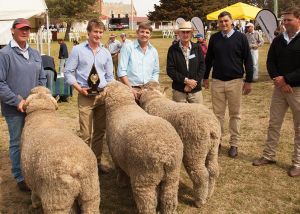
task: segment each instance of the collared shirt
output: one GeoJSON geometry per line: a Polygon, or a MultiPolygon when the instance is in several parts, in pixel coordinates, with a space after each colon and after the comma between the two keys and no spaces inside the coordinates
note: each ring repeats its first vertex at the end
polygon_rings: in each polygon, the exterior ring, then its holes
{"type": "Polygon", "coordinates": [[[286,31],[284,32],[283,33],[284,38],[287,42],[288,45],[300,32],[300,30],[298,30],[293,37],[289,38],[289,37],[286,31]]]}
{"type": "Polygon", "coordinates": [[[223,37],[229,38],[234,34],[235,30],[233,29],[231,29],[231,31],[227,33],[227,34],[222,31],[223,32],[221,32],[223,37]]]}
{"type": "Polygon", "coordinates": [[[191,49],[192,45],[191,47],[191,42],[189,42],[189,44],[188,48],[184,48],[180,40],[179,45],[179,46],[181,49],[185,59],[187,67],[187,70],[189,70],[189,60],[191,49]]]}
{"type": "Polygon", "coordinates": [[[143,85],[147,83],[152,80],[154,81],[158,81],[159,75],[159,60],[157,51],[149,42],[148,44],[146,52],[144,53],[137,39],[135,41],[126,44],[121,50],[121,55],[118,68],[118,77],[128,76],[127,77],[132,86],[136,86],[143,85]]]}
{"type": "Polygon", "coordinates": [[[12,39],[10,44],[12,48],[14,47],[18,47],[20,51],[20,52],[27,60],[29,59],[29,55],[28,48],[29,46],[27,42],[26,45],[24,49],[22,49],[14,39],[12,39]]]}
{"type": "Polygon", "coordinates": [[[113,55],[114,54],[118,53],[120,50],[122,46],[122,44],[117,40],[113,40],[115,41],[110,41],[108,47],[109,52],[113,55]]]}
{"type": "Polygon", "coordinates": [[[122,47],[128,43],[131,43],[132,41],[128,39],[125,39],[125,41],[121,41],[121,43],[122,47]]]}
{"type": "Polygon", "coordinates": [[[254,31],[250,33],[251,32],[248,32],[245,34],[247,38],[249,45],[251,49],[257,49],[257,48],[262,46],[264,44],[264,40],[263,39],[260,35],[259,32],[254,30],[254,31]]]}
{"type": "Polygon", "coordinates": [[[97,49],[95,55],[93,52],[87,41],[75,46],[74,46],[70,55],[66,63],[65,70],[65,80],[70,86],[77,82],[81,87],[89,87],[87,81],[91,70],[94,63],[98,74],[100,78],[100,83],[98,87],[103,89],[108,83],[114,79],[113,74],[113,65],[111,56],[108,50],[100,45],[97,49]]]}

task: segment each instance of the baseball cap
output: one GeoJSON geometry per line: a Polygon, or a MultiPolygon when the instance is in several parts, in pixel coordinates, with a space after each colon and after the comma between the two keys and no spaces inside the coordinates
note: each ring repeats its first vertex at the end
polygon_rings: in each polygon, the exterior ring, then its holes
{"type": "Polygon", "coordinates": [[[24,27],[28,27],[31,28],[29,21],[23,18],[20,18],[16,19],[13,23],[12,28],[16,28],[19,29],[24,27]]]}
{"type": "Polygon", "coordinates": [[[203,35],[200,33],[196,35],[196,38],[203,38],[203,35]]]}

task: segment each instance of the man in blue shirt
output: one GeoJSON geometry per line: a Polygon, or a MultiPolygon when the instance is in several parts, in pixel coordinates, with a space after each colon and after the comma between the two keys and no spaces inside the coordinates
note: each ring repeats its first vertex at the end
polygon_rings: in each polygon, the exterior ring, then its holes
{"type": "Polygon", "coordinates": [[[131,43],[129,43],[122,47],[120,60],[118,68],[118,76],[121,82],[125,84],[132,89],[132,91],[136,99],[139,99],[138,91],[139,92],[141,87],[146,84],[150,81],[158,81],[159,75],[159,60],[157,50],[148,42],[151,36],[152,28],[150,24],[146,23],[141,23],[138,28],[136,32],[137,36],[137,40],[136,40],[131,43]]]}
{"type": "Polygon", "coordinates": [[[23,107],[26,99],[29,95],[31,89],[39,85],[46,85],[46,76],[43,69],[41,56],[37,51],[29,47],[27,41],[30,34],[30,23],[25,19],[19,18],[14,21],[11,31],[13,38],[7,46],[0,50],[0,96],[2,113],[7,123],[10,139],[9,151],[12,164],[12,172],[18,184],[19,189],[22,191],[29,191],[21,171],[20,160],[20,145],[21,135],[25,120],[25,114],[23,107]]]}
{"type": "Polygon", "coordinates": [[[96,96],[88,96],[88,91],[89,87],[88,82],[88,77],[94,64],[101,83],[97,86],[99,91],[103,91],[108,82],[113,81],[113,68],[112,59],[109,51],[102,46],[100,42],[102,38],[105,28],[104,24],[98,19],[93,19],[88,22],[87,30],[88,34],[88,40],[74,47],[67,61],[65,69],[65,80],[68,84],[73,86],[78,92],[78,98],[79,118],[81,138],[91,147],[96,156],[98,162],[99,170],[105,173],[105,169],[100,166],[103,143],[103,139],[105,132],[105,122],[106,118],[104,100],[101,99],[103,92],[96,96]]]}

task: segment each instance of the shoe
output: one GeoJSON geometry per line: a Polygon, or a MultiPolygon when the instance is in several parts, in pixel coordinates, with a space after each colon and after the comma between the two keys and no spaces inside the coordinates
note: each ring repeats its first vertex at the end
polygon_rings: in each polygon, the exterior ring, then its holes
{"type": "Polygon", "coordinates": [[[293,166],[289,169],[288,174],[289,176],[294,177],[300,176],[300,167],[293,166]]]}
{"type": "Polygon", "coordinates": [[[109,172],[109,168],[108,167],[101,164],[102,165],[98,165],[98,174],[108,174],[109,172]]]}
{"type": "Polygon", "coordinates": [[[234,158],[238,155],[238,148],[235,146],[231,146],[229,150],[228,149],[228,153],[229,157],[234,158]]]}
{"type": "Polygon", "coordinates": [[[22,181],[17,183],[19,190],[25,192],[30,192],[31,191],[29,187],[27,185],[24,180],[22,181]]]}
{"type": "Polygon", "coordinates": [[[272,164],[276,163],[276,161],[267,159],[268,158],[262,157],[261,158],[254,160],[252,164],[254,166],[259,166],[263,165],[272,164]]]}

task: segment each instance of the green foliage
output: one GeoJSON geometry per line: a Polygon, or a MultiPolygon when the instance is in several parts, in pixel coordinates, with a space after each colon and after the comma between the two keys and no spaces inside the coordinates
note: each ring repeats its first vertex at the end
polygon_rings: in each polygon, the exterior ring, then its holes
{"type": "MultiPolygon", "coordinates": [[[[179,16],[187,20],[188,20],[196,16],[200,17],[202,20],[206,20],[206,15],[210,13],[230,5],[240,2],[246,3],[257,7],[269,9],[273,11],[273,0],[226,0],[222,1],[218,0],[177,0],[175,4],[173,0],[160,0],[160,5],[154,5],[154,11],[148,12],[148,18],[152,21],[171,21],[176,20],[179,16]]],[[[293,6],[299,5],[299,0],[278,0],[278,6],[279,14],[288,7],[293,6]]]]}

